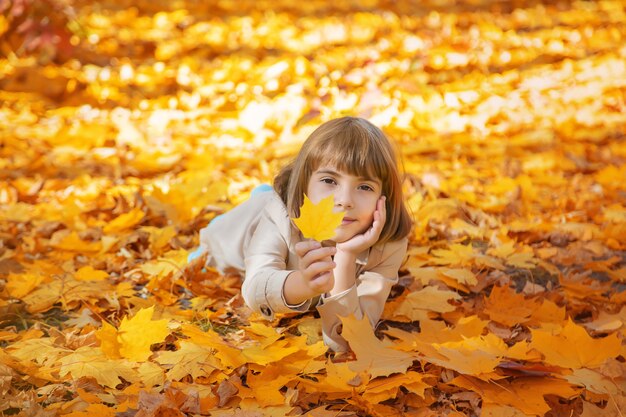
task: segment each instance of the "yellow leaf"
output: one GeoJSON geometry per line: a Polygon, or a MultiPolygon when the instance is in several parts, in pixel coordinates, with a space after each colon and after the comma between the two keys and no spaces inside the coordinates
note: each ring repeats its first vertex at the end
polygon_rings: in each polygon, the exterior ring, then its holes
{"type": "Polygon", "coordinates": [[[34,338],[16,342],[7,347],[7,352],[14,358],[16,358],[22,361],[33,361],[39,365],[48,365],[57,360],[57,358],[66,353],[66,349],[60,348],[55,345],[53,339],[49,338],[34,338]]]}
{"type": "Polygon", "coordinates": [[[69,374],[75,379],[83,377],[93,377],[101,385],[113,388],[122,382],[119,377],[131,382],[137,379],[137,375],[128,362],[121,360],[113,360],[103,355],[100,350],[85,346],[78,349],[74,352],[64,357],[60,360],[61,366],[60,373],[62,377],[69,374]]]}
{"type": "Polygon", "coordinates": [[[444,268],[439,271],[444,275],[454,279],[462,284],[473,285],[477,284],[478,281],[474,273],[468,269],[460,269],[444,268]]]}
{"type": "Polygon", "coordinates": [[[75,275],[75,279],[81,281],[98,281],[103,280],[108,278],[109,274],[105,271],[97,270],[90,266],[85,266],[76,271],[75,275]]]}
{"type": "Polygon", "coordinates": [[[616,314],[609,314],[603,311],[600,312],[597,319],[593,321],[584,324],[587,328],[597,332],[609,332],[618,330],[623,327],[626,322],[626,306],[623,306],[620,311],[616,314]]]}
{"type": "Polygon", "coordinates": [[[44,274],[32,273],[26,272],[28,273],[18,274],[10,273],[8,276],[8,281],[5,287],[11,297],[18,299],[21,299],[30,293],[44,281],[44,274]]]}
{"type": "Polygon", "coordinates": [[[208,376],[214,371],[221,368],[221,362],[214,356],[215,350],[186,341],[180,341],[180,348],[176,351],[171,351],[161,352],[155,361],[163,365],[171,365],[171,369],[167,372],[168,379],[178,381],[190,374],[195,379],[201,376],[208,376]]]}
{"type": "Polygon", "coordinates": [[[358,320],[353,315],[346,317],[341,317],[343,324],[342,336],[346,339],[357,358],[357,361],[351,363],[350,368],[356,372],[366,371],[370,374],[372,378],[389,375],[393,373],[404,373],[412,363],[415,357],[412,354],[395,350],[378,339],[375,335],[367,317],[358,320]]]}
{"type": "Polygon", "coordinates": [[[132,210],[119,216],[113,220],[103,227],[103,232],[108,234],[123,231],[131,228],[138,224],[143,218],[144,218],[145,214],[140,208],[136,208],[132,210]]]}
{"type": "Polygon", "coordinates": [[[148,359],[152,353],[149,347],[153,344],[163,342],[165,338],[170,332],[168,328],[168,320],[164,319],[155,321],[151,320],[153,314],[154,306],[141,310],[131,319],[124,317],[119,327],[118,334],[118,340],[120,344],[120,353],[122,357],[137,361],[144,361],[148,359]]]}
{"type": "Polygon", "coordinates": [[[190,341],[199,345],[212,348],[215,352],[215,356],[221,361],[224,367],[231,368],[236,368],[246,363],[246,359],[242,355],[241,351],[228,345],[218,334],[211,330],[204,332],[195,326],[187,324],[183,324],[182,331],[187,337],[188,335],[190,341]]]}
{"type": "Polygon", "coordinates": [[[358,378],[359,374],[350,368],[350,363],[334,363],[329,360],[326,364],[326,375],[320,378],[314,386],[316,391],[321,392],[351,392],[354,388],[354,383],[358,378]]]}
{"type": "Polygon", "coordinates": [[[181,271],[187,263],[188,252],[183,249],[179,249],[177,250],[172,250],[167,252],[156,260],[143,263],[140,268],[143,273],[154,277],[164,277],[171,273],[173,273],[181,271]]]}
{"type": "Polygon", "coordinates": [[[142,363],[137,369],[140,376],[140,381],[146,388],[150,388],[158,385],[162,385],[166,379],[165,373],[162,367],[153,362],[147,361],[142,363]]]}
{"type": "Polygon", "coordinates": [[[119,345],[117,329],[107,322],[103,320],[102,327],[96,332],[96,336],[100,341],[100,345],[101,349],[106,356],[110,358],[120,358],[120,345],[119,345]]]}
{"type": "Polygon", "coordinates": [[[488,315],[491,320],[511,327],[517,324],[524,323],[528,321],[535,310],[539,309],[540,305],[538,300],[534,299],[528,299],[522,294],[517,294],[514,290],[507,286],[494,286],[489,297],[485,299],[485,303],[484,312],[488,315]]]}
{"type": "Polygon", "coordinates": [[[66,417],[91,417],[95,416],[104,417],[114,417],[116,414],[116,410],[103,404],[92,403],[87,406],[85,410],[78,411],[74,411],[68,414],[62,414],[66,417]]]}
{"type": "Polygon", "coordinates": [[[411,319],[414,317],[423,317],[418,313],[425,311],[431,311],[441,313],[454,311],[456,307],[448,302],[450,300],[460,300],[461,296],[455,292],[447,290],[439,290],[438,288],[430,286],[418,291],[412,292],[400,303],[395,312],[396,315],[405,316],[411,319]]]}
{"type": "Polygon", "coordinates": [[[431,386],[423,381],[424,377],[429,376],[413,371],[409,371],[405,374],[400,374],[385,378],[381,378],[370,381],[367,386],[362,396],[371,403],[378,403],[392,398],[396,398],[401,386],[406,387],[410,392],[414,393],[423,398],[425,389],[431,386]]]}
{"type": "Polygon", "coordinates": [[[502,357],[506,355],[507,351],[507,346],[501,339],[489,332],[487,335],[468,338],[464,340],[439,344],[434,344],[437,352],[449,359],[446,361],[439,361],[433,360],[433,362],[446,368],[454,370],[462,374],[473,375],[483,379],[489,379],[496,366],[500,363],[502,357]]]}
{"type": "Polygon", "coordinates": [[[248,386],[254,390],[256,401],[263,407],[274,405],[280,405],[285,403],[285,398],[280,389],[291,380],[298,378],[293,374],[285,373],[282,367],[277,365],[269,365],[264,370],[257,374],[250,373],[246,381],[248,386]]]}
{"type": "Polygon", "coordinates": [[[615,382],[595,370],[584,368],[574,370],[572,374],[564,376],[566,380],[574,384],[585,387],[588,390],[600,394],[607,394],[611,396],[616,396],[620,395],[620,390],[615,382]]]}
{"type": "Polygon", "coordinates": [[[71,251],[84,253],[85,252],[98,252],[101,250],[102,246],[100,242],[91,242],[85,241],[80,238],[76,232],[72,232],[65,236],[58,241],[54,237],[51,240],[51,245],[56,248],[71,251]]]}
{"type": "Polygon", "coordinates": [[[534,268],[537,261],[534,257],[534,254],[526,252],[527,253],[516,253],[509,256],[506,260],[506,264],[519,268],[530,269],[534,268]]]}
{"type": "Polygon", "coordinates": [[[620,353],[621,340],[615,333],[603,338],[595,339],[591,338],[585,329],[568,319],[561,332],[556,335],[549,331],[539,330],[531,330],[532,336],[530,347],[535,349],[544,355],[546,363],[572,369],[576,369],[584,367],[596,367],[602,365],[606,359],[617,357],[620,353]]]}
{"type": "Polygon", "coordinates": [[[332,195],[323,199],[317,204],[313,204],[305,194],[304,199],[304,203],[300,210],[300,216],[292,220],[302,233],[304,237],[320,241],[331,239],[335,236],[335,229],[340,226],[344,216],[345,212],[333,213],[334,199],[332,195]]]}
{"type": "Polygon", "coordinates": [[[556,304],[548,299],[544,299],[542,303],[532,314],[529,321],[525,325],[534,325],[540,327],[543,323],[544,327],[546,323],[556,323],[560,324],[565,320],[566,316],[566,311],[565,307],[560,307],[556,304]]]}
{"type": "Polygon", "coordinates": [[[175,228],[172,226],[167,226],[163,228],[159,228],[151,226],[145,226],[140,228],[141,231],[147,231],[150,235],[150,240],[152,248],[156,250],[159,250],[166,246],[175,235],[177,234],[175,228]]]}
{"type": "Polygon", "coordinates": [[[568,382],[560,379],[540,378],[531,377],[518,379],[511,382],[505,380],[501,380],[496,382],[489,382],[481,381],[475,378],[466,376],[459,376],[449,382],[450,384],[471,390],[479,394],[482,398],[484,403],[507,405],[519,410],[529,415],[538,415],[542,416],[550,410],[550,406],[546,403],[544,395],[552,394],[567,398],[577,394],[577,390],[571,386],[568,382]]]}
{"type": "Polygon", "coordinates": [[[1,15],[0,16],[0,35],[2,35],[8,30],[9,26],[9,24],[7,18],[1,15]]]}
{"type": "Polygon", "coordinates": [[[269,346],[257,345],[245,348],[242,351],[243,356],[251,363],[255,363],[261,365],[266,365],[270,363],[278,361],[293,353],[297,352],[300,349],[296,346],[288,346],[288,341],[284,340],[280,340],[269,346]]]}
{"type": "Polygon", "coordinates": [[[468,263],[475,258],[474,248],[470,245],[451,244],[448,249],[437,249],[432,251],[433,258],[433,262],[440,265],[463,265],[468,263]]]}

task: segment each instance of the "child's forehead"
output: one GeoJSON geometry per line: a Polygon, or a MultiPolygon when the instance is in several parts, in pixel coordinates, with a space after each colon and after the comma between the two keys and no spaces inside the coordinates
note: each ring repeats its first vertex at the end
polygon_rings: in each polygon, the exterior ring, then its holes
{"type": "Polygon", "coordinates": [[[361,180],[373,181],[377,182],[381,182],[381,180],[375,176],[370,175],[370,173],[364,170],[361,172],[352,172],[344,168],[333,165],[321,164],[313,171],[313,175],[324,175],[347,176],[352,176],[356,177],[361,180]]]}

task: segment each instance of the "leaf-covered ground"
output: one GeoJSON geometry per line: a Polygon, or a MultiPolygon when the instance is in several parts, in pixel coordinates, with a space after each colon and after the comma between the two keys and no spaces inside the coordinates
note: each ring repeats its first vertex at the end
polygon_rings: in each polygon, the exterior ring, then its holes
{"type": "Polygon", "coordinates": [[[622,416],[626,407],[626,349],[624,345],[626,257],[626,5],[619,1],[303,1],[58,1],[1,2],[0,29],[0,259],[0,414],[26,416],[353,416],[622,416]],[[242,305],[239,279],[186,265],[186,255],[198,245],[198,231],[216,215],[245,200],[256,185],[268,182],[318,124],[345,113],[367,117],[395,139],[403,156],[406,196],[416,218],[409,257],[375,334],[364,323],[347,317],[343,330],[355,353],[340,358],[325,352],[314,313],[281,317],[267,324],[242,305]]]}

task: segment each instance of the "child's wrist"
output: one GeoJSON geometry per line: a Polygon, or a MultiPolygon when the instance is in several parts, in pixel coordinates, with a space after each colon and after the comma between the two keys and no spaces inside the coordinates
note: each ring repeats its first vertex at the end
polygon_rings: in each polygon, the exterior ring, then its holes
{"type": "Polygon", "coordinates": [[[319,295],[310,288],[304,275],[301,271],[297,270],[291,272],[287,277],[283,285],[283,298],[288,305],[298,305],[309,299],[319,295]]]}
{"type": "Polygon", "coordinates": [[[335,263],[342,262],[348,263],[355,262],[358,257],[358,253],[357,253],[343,249],[338,247],[337,250],[336,254],[334,255],[333,259],[335,263]]]}

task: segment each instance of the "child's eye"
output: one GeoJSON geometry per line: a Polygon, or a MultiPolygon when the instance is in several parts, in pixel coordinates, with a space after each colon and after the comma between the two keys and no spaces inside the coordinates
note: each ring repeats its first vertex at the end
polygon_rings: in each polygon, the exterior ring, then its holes
{"type": "Polygon", "coordinates": [[[367,191],[374,191],[374,190],[371,186],[364,184],[362,185],[360,185],[359,188],[360,189],[367,191]]]}
{"type": "Polygon", "coordinates": [[[335,183],[334,179],[330,178],[323,178],[322,177],[321,182],[328,184],[335,184],[335,183]]]}

